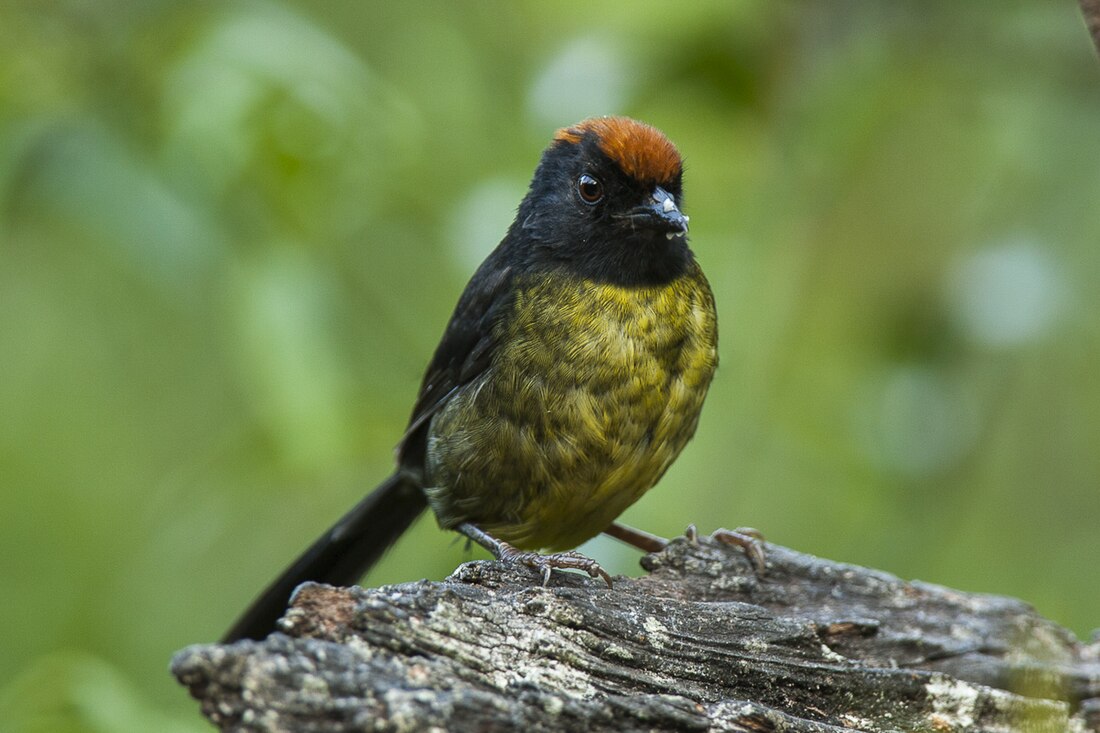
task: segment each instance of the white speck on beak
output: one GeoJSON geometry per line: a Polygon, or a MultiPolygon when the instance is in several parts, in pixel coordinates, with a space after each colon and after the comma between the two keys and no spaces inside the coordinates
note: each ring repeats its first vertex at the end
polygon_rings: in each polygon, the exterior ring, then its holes
{"type": "Polygon", "coordinates": [[[662,204],[663,212],[667,213],[672,211],[676,209],[675,201],[670,197],[664,199],[662,204]]]}

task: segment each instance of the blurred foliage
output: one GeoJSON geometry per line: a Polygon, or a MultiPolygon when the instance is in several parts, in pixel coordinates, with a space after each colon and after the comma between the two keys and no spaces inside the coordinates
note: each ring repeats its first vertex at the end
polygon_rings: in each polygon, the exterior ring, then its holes
{"type": "MultiPolygon", "coordinates": [[[[791,547],[957,587],[1020,596],[1083,635],[1100,622],[1100,319],[1099,67],[1073,3],[840,2],[550,3],[136,2],[9,2],[0,6],[0,571],[0,729],[24,731],[206,730],[165,669],[172,650],[217,637],[252,595],[312,537],[386,474],[424,366],[467,276],[502,234],[553,129],[593,113],[627,113],[662,127],[684,151],[694,245],[719,297],[722,364],[695,442],[654,492],[627,513],[626,521],[668,535],[688,524],[751,524],[791,547]]],[[[442,577],[469,554],[425,518],[368,582],[442,577]]],[[[637,572],[637,554],[599,539],[586,549],[617,572],[637,572]]]]}

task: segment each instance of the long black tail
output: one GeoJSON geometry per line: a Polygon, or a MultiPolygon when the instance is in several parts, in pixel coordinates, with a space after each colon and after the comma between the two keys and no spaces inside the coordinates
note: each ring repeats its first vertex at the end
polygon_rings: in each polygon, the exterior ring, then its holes
{"type": "Polygon", "coordinates": [[[283,614],[293,590],[302,582],[313,581],[337,585],[356,583],[412,523],[426,507],[426,499],[421,489],[409,480],[395,473],[362,500],[320,537],[274,581],[263,591],[223,637],[222,642],[229,643],[241,639],[262,639],[275,630],[275,623],[283,614]]]}

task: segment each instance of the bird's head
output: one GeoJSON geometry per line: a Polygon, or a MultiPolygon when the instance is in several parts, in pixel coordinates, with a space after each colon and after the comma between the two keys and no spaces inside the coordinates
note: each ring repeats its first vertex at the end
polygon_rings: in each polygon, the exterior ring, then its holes
{"type": "Polygon", "coordinates": [[[682,160],[675,146],[657,129],[626,117],[598,117],[559,130],[544,153],[516,219],[512,235],[522,241],[532,264],[557,266],[586,277],[621,284],[657,284],[680,276],[692,258],[686,240],[689,219],[681,212],[682,160]]]}

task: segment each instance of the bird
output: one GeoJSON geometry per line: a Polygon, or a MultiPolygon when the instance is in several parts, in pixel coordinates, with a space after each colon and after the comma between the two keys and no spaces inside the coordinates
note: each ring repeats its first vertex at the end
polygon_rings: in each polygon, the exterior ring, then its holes
{"type": "MultiPolygon", "coordinates": [[[[573,549],[602,532],[650,552],[664,548],[666,539],[616,522],[619,515],[656,484],[695,433],[704,400],[718,364],[717,316],[713,292],[687,241],[689,218],[682,210],[683,161],[675,145],[659,129],[625,116],[593,117],[557,130],[541,157],[511,226],[465,287],[426,370],[406,429],[397,447],[395,471],[332,526],[263,591],[223,637],[223,642],[264,638],[274,630],[295,588],[305,580],[345,586],[357,582],[425,509],[431,509],[441,529],[456,531],[500,560],[531,567],[548,583],[553,569],[575,569],[613,583],[602,566],[573,549]]],[[[745,528],[719,531],[715,537],[745,549],[759,574],[765,569],[759,533],[745,528]]]]}

